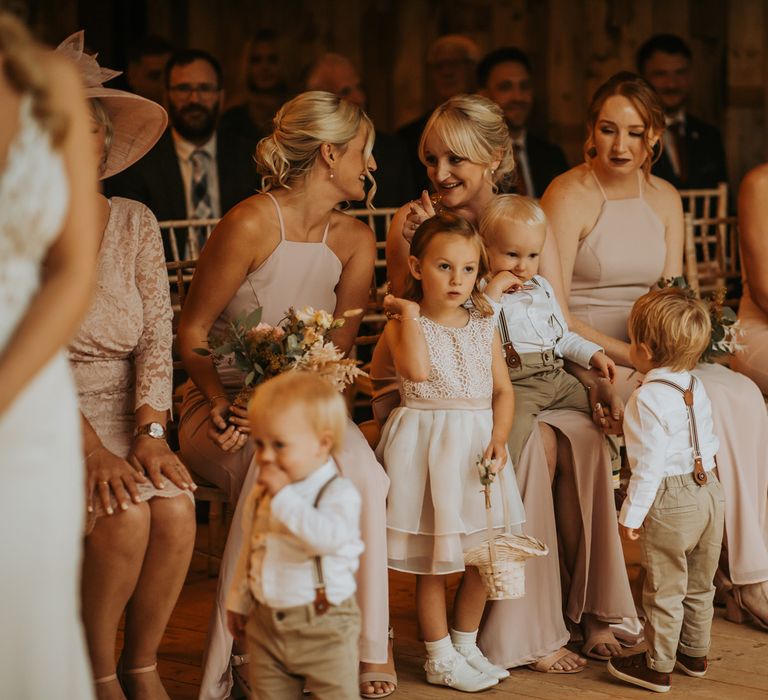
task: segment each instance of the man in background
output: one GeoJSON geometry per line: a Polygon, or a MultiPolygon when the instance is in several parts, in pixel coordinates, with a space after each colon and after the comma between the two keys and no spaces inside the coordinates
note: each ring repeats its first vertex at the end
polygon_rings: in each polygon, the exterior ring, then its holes
{"type": "Polygon", "coordinates": [[[164,105],[165,96],[164,79],[164,69],[173,52],[173,47],[164,39],[156,35],[150,35],[129,47],[127,53],[127,64],[125,76],[129,91],[164,105]]]}
{"type": "Polygon", "coordinates": [[[416,181],[417,193],[430,187],[425,168],[418,157],[418,145],[426,123],[435,107],[457,94],[471,93],[475,92],[475,69],[482,53],[477,44],[468,37],[457,34],[440,36],[428,49],[427,60],[435,101],[429,110],[416,119],[400,127],[396,133],[404,142],[416,181]]]}
{"type": "Polygon", "coordinates": [[[477,78],[479,93],[494,101],[502,110],[512,138],[517,176],[510,191],[523,195],[539,198],[553,178],[569,169],[566,158],[560,147],[530,133],[526,127],[534,101],[531,65],[526,53],[514,47],[503,47],[490,52],[478,63],[477,78]]]}
{"type": "MultiPolygon", "coordinates": [[[[116,195],[138,200],[146,204],[159,220],[198,219],[219,218],[240,201],[255,193],[258,183],[256,169],[248,143],[232,134],[217,134],[219,112],[224,96],[220,63],[212,56],[201,50],[190,49],[175,54],[166,65],[164,75],[170,126],[152,150],[140,161],[125,171],[105,182],[105,192],[110,196],[116,195]]],[[[197,251],[186,248],[186,241],[179,240],[181,257],[189,257],[197,251]]],[[[165,253],[169,255],[168,240],[165,253]]]]}
{"type": "Polygon", "coordinates": [[[680,37],[669,34],[659,34],[648,39],[639,49],[637,55],[637,67],[640,74],[656,89],[663,105],[667,127],[664,134],[662,155],[653,166],[652,173],[667,180],[679,189],[714,188],[720,182],[727,182],[725,153],[719,129],[689,114],[686,105],[690,94],[691,63],[692,55],[690,49],[680,37]]]}

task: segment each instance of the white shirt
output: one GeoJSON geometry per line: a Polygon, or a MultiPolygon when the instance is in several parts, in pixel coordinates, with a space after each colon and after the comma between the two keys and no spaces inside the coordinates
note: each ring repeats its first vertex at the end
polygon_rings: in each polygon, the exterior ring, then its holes
{"type": "Polygon", "coordinates": [[[604,348],[569,330],[552,288],[548,281],[540,275],[535,275],[525,288],[515,292],[502,294],[500,304],[485,295],[496,313],[503,308],[510,339],[518,354],[540,352],[553,349],[557,356],[573,361],[585,368],[589,368],[592,356],[604,348]]]}
{"type": "Polygon", "coordinates": [[[191,158],[193,153],[198,150],[205,151],[209,156],[209,161],[207,173],[208,177],[208,188],[212,211],[211,218],[217,218],[221,216],[217,164],[217,142],[215,132],[205,144],[198,146],[186,140],[172,128],[172,135],[183,182],[187,214],[187,218],[194,218],[195,209],[192,205],[191,187],[193,167],[191,158]]]}
{"type": "Polygon", "coordinates": [[[227,601],[227,609],[243,614],[248,614],[254,599],[271,608],[283,608],[311,604],[315,599],[315,556],[321,556],[327,598],[333,604],[340,604],[356,591],[355,573],[364,547],[360,535],[361,497],[350,480],[338,477],[326,489],[317,508],[313,505],[320,488],[338,471],[334,459],[329,460],[303,480],[283,487],[271,500],[262,486],[256,486],[248,497],[242,520],[245,536],[227,601]]]}
{"type": "Polygon", "coordinates": [[[520,148],[517,154],[517,160],[521,170],[521,174],[525,183],[528,196],[532,197],[536,196],[533,183],[532,178],[529,160],[527,156],[526,141],[526,131],[524,128],[519,137],[512,139],[513,146],[516,145],[520,148]]]}
{"type": "MultiPolygon", "coordinates": [[[[649,383],[653,379],[666,379],[687,390],[692,376],[689,372],[673,372],[665,368],[657,368],[648,372],[641,385],[628,400],[624,415],[624,434],[631,472],[627,496],[620,513],[619,522],[626,527],[637,528],[641,526],[655,498],[661,482],[666,476],[693,474],[694,461],[688,413],[681,393],[665,384],[649,383]]],[[[704,468],[709,470],[715,467],[715,455],[719,448],[719,441],[714,433],[711,403],[701,381],[696,379],[693,390],[694,398],[694,410],[701,454],[704,468]]]]}

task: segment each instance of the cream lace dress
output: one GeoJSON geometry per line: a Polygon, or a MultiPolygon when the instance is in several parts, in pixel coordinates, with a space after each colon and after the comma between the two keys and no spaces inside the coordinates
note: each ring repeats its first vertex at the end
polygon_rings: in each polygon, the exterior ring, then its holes
{"type": "MultiPolygon", "coordinates": [[[[491,405],[493,388],[491,366],[495,316],[484,317],[472,309],[468,323],[462,328],[445,327],[423,316],[419,319],[429,348],[431,370],[427,381],[416,383],[402,379],[402,405],[391,413],[384,427],[377,453],[391,480],[387,513],[388,558],[390,568],[417,574],[443,574],[464,570],[464,552],[487,537],[485,507],[476,461],[484,452],[490,440],[493,424],[491,405]]],[[[525,519],[512,465],[508,459],[503,480],[510,507],[510,520],[515,532],[525,519]]],[[[491,488],[494,528],[504,527],[500,478],[491,488]]]]}
{"type": "MultiPolygon", "coordinates": [[[[0,698],[84,700],[94,697],[79,610],[80,569],[85,506],[80,423],[75,388],[63,349],[36,374],[0,417],[0,545],[0,698]]],[[[18,130],[0,170],[0,353],[4,350],[39,289],[45,256],[59,234],[68,209],[69,189],[63,162],[31,114],[31,99],[26,95],[20,102],[18,130]]]]}
{"type": "MultiPolygon", "coordinates": [[[[134,412],[140,406],[146,404],[159,411],[168,411],[171,406],[172,384],[172,314],[168,282],[160,234],[156,219],[147,206],[135,201],[118,197],[111,199],[111,211],[99,251],[96,290],[87,315],[69,349],[69,355],[79,394],[81,410],[105,446],[119,457],[126,458],[130,452],[135,426],[134,412]]],[[[159,490],[149,482],[137,485],[141,500],[146,501],[156,496],[174,497],[183,493],[193,501],[191,492],[180,489],[167,479],[165,487],[159,490]]],[[[88,531],[104,512],[99,498],[93,498],[94,512],[88,523],[88,531]]]]}

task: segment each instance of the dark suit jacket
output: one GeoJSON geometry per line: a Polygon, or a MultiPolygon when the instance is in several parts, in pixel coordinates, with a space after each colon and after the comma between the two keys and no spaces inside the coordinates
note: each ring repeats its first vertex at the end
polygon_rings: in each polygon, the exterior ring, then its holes
{"type": "MultiPolygon", "coordinates": [[[[183,182],[170,127],[146,156],[126,170],[104,181],[105,196],[120,196],[140,201],[148,206],[159,220],[187,219],[186,200],[183,182]]],[[[225,213],[236,204],[254,193],[260,184],[249,143],[236,135],[219,132],[217,136],[217,171],[221,212],[225,213]]]]}
{"type": "Polygon", "coordinates": [[[526,130],[525,148],[534,189],[532,196],[539,198],[554,178],[566,171],[569,167],[563,151],[560,147],[535,136],[526,130]]]}
{"type": "Polygon", "coordinates": [[[686,113],[685,132],[688,160],[688,176],[686,181],[681,181],[674,171],[666,153],[663,149],[661,156],[653,166],[652,173],[667,180],[678,189],[714,188],[719,182],[727,182],[726,162],[724,148],[719,130],[695,117],[686,113]]]}

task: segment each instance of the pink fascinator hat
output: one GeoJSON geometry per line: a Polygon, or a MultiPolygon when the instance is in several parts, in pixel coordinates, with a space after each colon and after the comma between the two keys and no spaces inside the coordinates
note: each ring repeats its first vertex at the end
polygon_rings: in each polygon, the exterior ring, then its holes
{"type": "Polygon", "coordinates": [[[79,71],[85,87],[86,97],[90,99],[99,98],[112,123],[114,131],[104,170],[100,176],[102,180],[125,169],[143,157],[164,133],[168,120],[166,112],[162,106],[148,99],[122,90],[106,88],[102,84],[118,76],[121,72],[100,67],[95,56],[84,53],[84,33],[82,30],[66,38],[55,50],[73,60],[79,71]]]}

